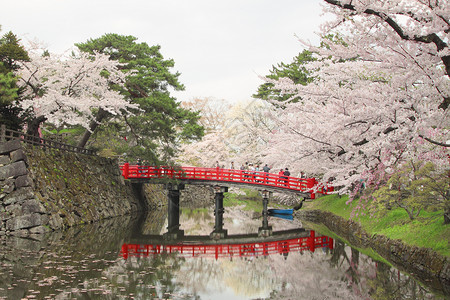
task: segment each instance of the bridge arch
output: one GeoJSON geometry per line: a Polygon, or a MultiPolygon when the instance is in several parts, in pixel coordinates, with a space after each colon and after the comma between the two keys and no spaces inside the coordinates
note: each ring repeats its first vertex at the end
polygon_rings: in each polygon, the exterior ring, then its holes
{"type": "Polygon", "coordinates": [[[176,180],[178,183],[233,187],[245,187],[260,190],[265,190],[271,192],[294,193],[306,198],[315,199],[316,194],[325,194],[333,188],[331,187],[321,186],[315,178],[299,178],[291,176],[284,176],[266,172],[242,170],[217,168],[180,167],[160,166],[147,166],[133,165],[126,163],[120,166],[123,178],[133,181],[131,182],[165,183],[169,180],[176,180]]]}

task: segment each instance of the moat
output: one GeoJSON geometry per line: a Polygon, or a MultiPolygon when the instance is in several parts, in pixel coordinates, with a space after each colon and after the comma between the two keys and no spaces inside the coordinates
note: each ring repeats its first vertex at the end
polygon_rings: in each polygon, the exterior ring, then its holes
{"type": "MultiPolygon", "coordinates": [[[[159,251],[135,253],[124,256],[124,245],[132,244],[137,231],[143,236],[163,236],[167,232],[168,220],[166,209],[141,216],[115,218],[96,223],[74,227],[67,230],[40,235],[40,240],[25,238],[2,238],[2,251],[0,255],[0,299],[387,299],[438,299],[443,296],[392,267],[372,259],[338,240],[332,238],[333,246],[285,251],[263,251],[264,244],[248,240],[242,244],[252,245],[252,251],[241,255],[212,255],[208,253],[194,255],[180,251],[159,251]]],[[[180,226],[186,236],[208,236],[214,227],[215,222],[213,210],[203,210],[181,209],[180,226]]],[[[226,208],[224,215],[224,226],[230,235],[255,235],[264,220],[254,217],[252,213],[235,208],[226,208]]],[[[288,231],[309,232],[299,220],[289,220],[273,217],[267,217],[273,232],[288,231]]],[[[139,245],[146,245],[152,241],[139,240],[139,245]]],[[[315,236],[322,236],[318,231],[315,236]]]]}

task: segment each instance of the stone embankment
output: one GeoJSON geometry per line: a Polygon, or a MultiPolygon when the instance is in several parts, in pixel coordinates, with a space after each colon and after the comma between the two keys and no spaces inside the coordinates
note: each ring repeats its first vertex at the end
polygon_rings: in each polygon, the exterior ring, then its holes
{"type": "Polygon", "coordinates": [[[42,233],[76,225],[127,214],[142,208],[139,198],[132,186],[125,183],[118,167],[117,161],[105,158],[58,150],[42,149],[40,147],[24,144],[17,140],[0,143],[0,235],[8,235],[25,236],[42,233]]]}
{"type": "Polygon", "coordinates": [[[415,275],[419,278],[429,280],[432,278],[436,279],[429,283],[434,286],[439,290],[445,289],[446,294],[450,294],[450,260],[447,258],[430,249],[406,245],[399,240],[392,240],[384,236],[377,235],[371,236],[366,233],[359,224],[351,220],[347,220],[331,213],[317,210],[301,210],[295,213],[298,218],[315,223],[324,225],[330,230],[349,242],[352,246],[360,248],[370,248],[374,250],[385,259],[393,264],[399,269],[415,275]]]}

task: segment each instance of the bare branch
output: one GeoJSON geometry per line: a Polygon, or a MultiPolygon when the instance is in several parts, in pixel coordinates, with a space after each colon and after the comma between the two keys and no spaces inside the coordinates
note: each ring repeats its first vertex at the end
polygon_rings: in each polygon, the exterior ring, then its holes
{"type": "Polygon", "coordinates": [[[450,144],[438,142],[430,139],[419,134],[419,138],[420,137],[425,140],[433,144],[440,146],[446,147],[450,147],[450,144]]]}

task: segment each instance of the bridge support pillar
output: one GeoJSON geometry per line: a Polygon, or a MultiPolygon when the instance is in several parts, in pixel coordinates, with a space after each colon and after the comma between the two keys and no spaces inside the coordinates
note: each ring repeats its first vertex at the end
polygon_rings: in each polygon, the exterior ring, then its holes
{"type": "Polygon", "coordinates": [[[263,210],[262,214],[263,218],[262,225],[263,226],[258,229],[258,236],[263,237],[267,237],[272,235],[272,226],[269,226],[268,221],[268,203],[272,193],[266,190],[265,190],[260,193],[262,193],[263,201],[263,210]]]}
{"type": "Polygon", "coordinates": [[[180,238],[184,236],[184,231],[179,229],[180,225],[180,206],[179,208],[180,200],[180,191],[184,189],[184,184],[174,184],[170,183],[165,185],[168,192],[168,232],[163,235],[166,240],[174,240],[180,238]]]}
{"type": "Polygon", "coordinates": [[[215,208],[214,212],[215,218],[215,224],[214,231],[209,235],[213,239],[219,239],[227,237],[227,230],[223,228],[223,221],[224,205],[223,207],[224,192],[228,192],[228,187],[214,186],[215,200],[215,208]]]}

